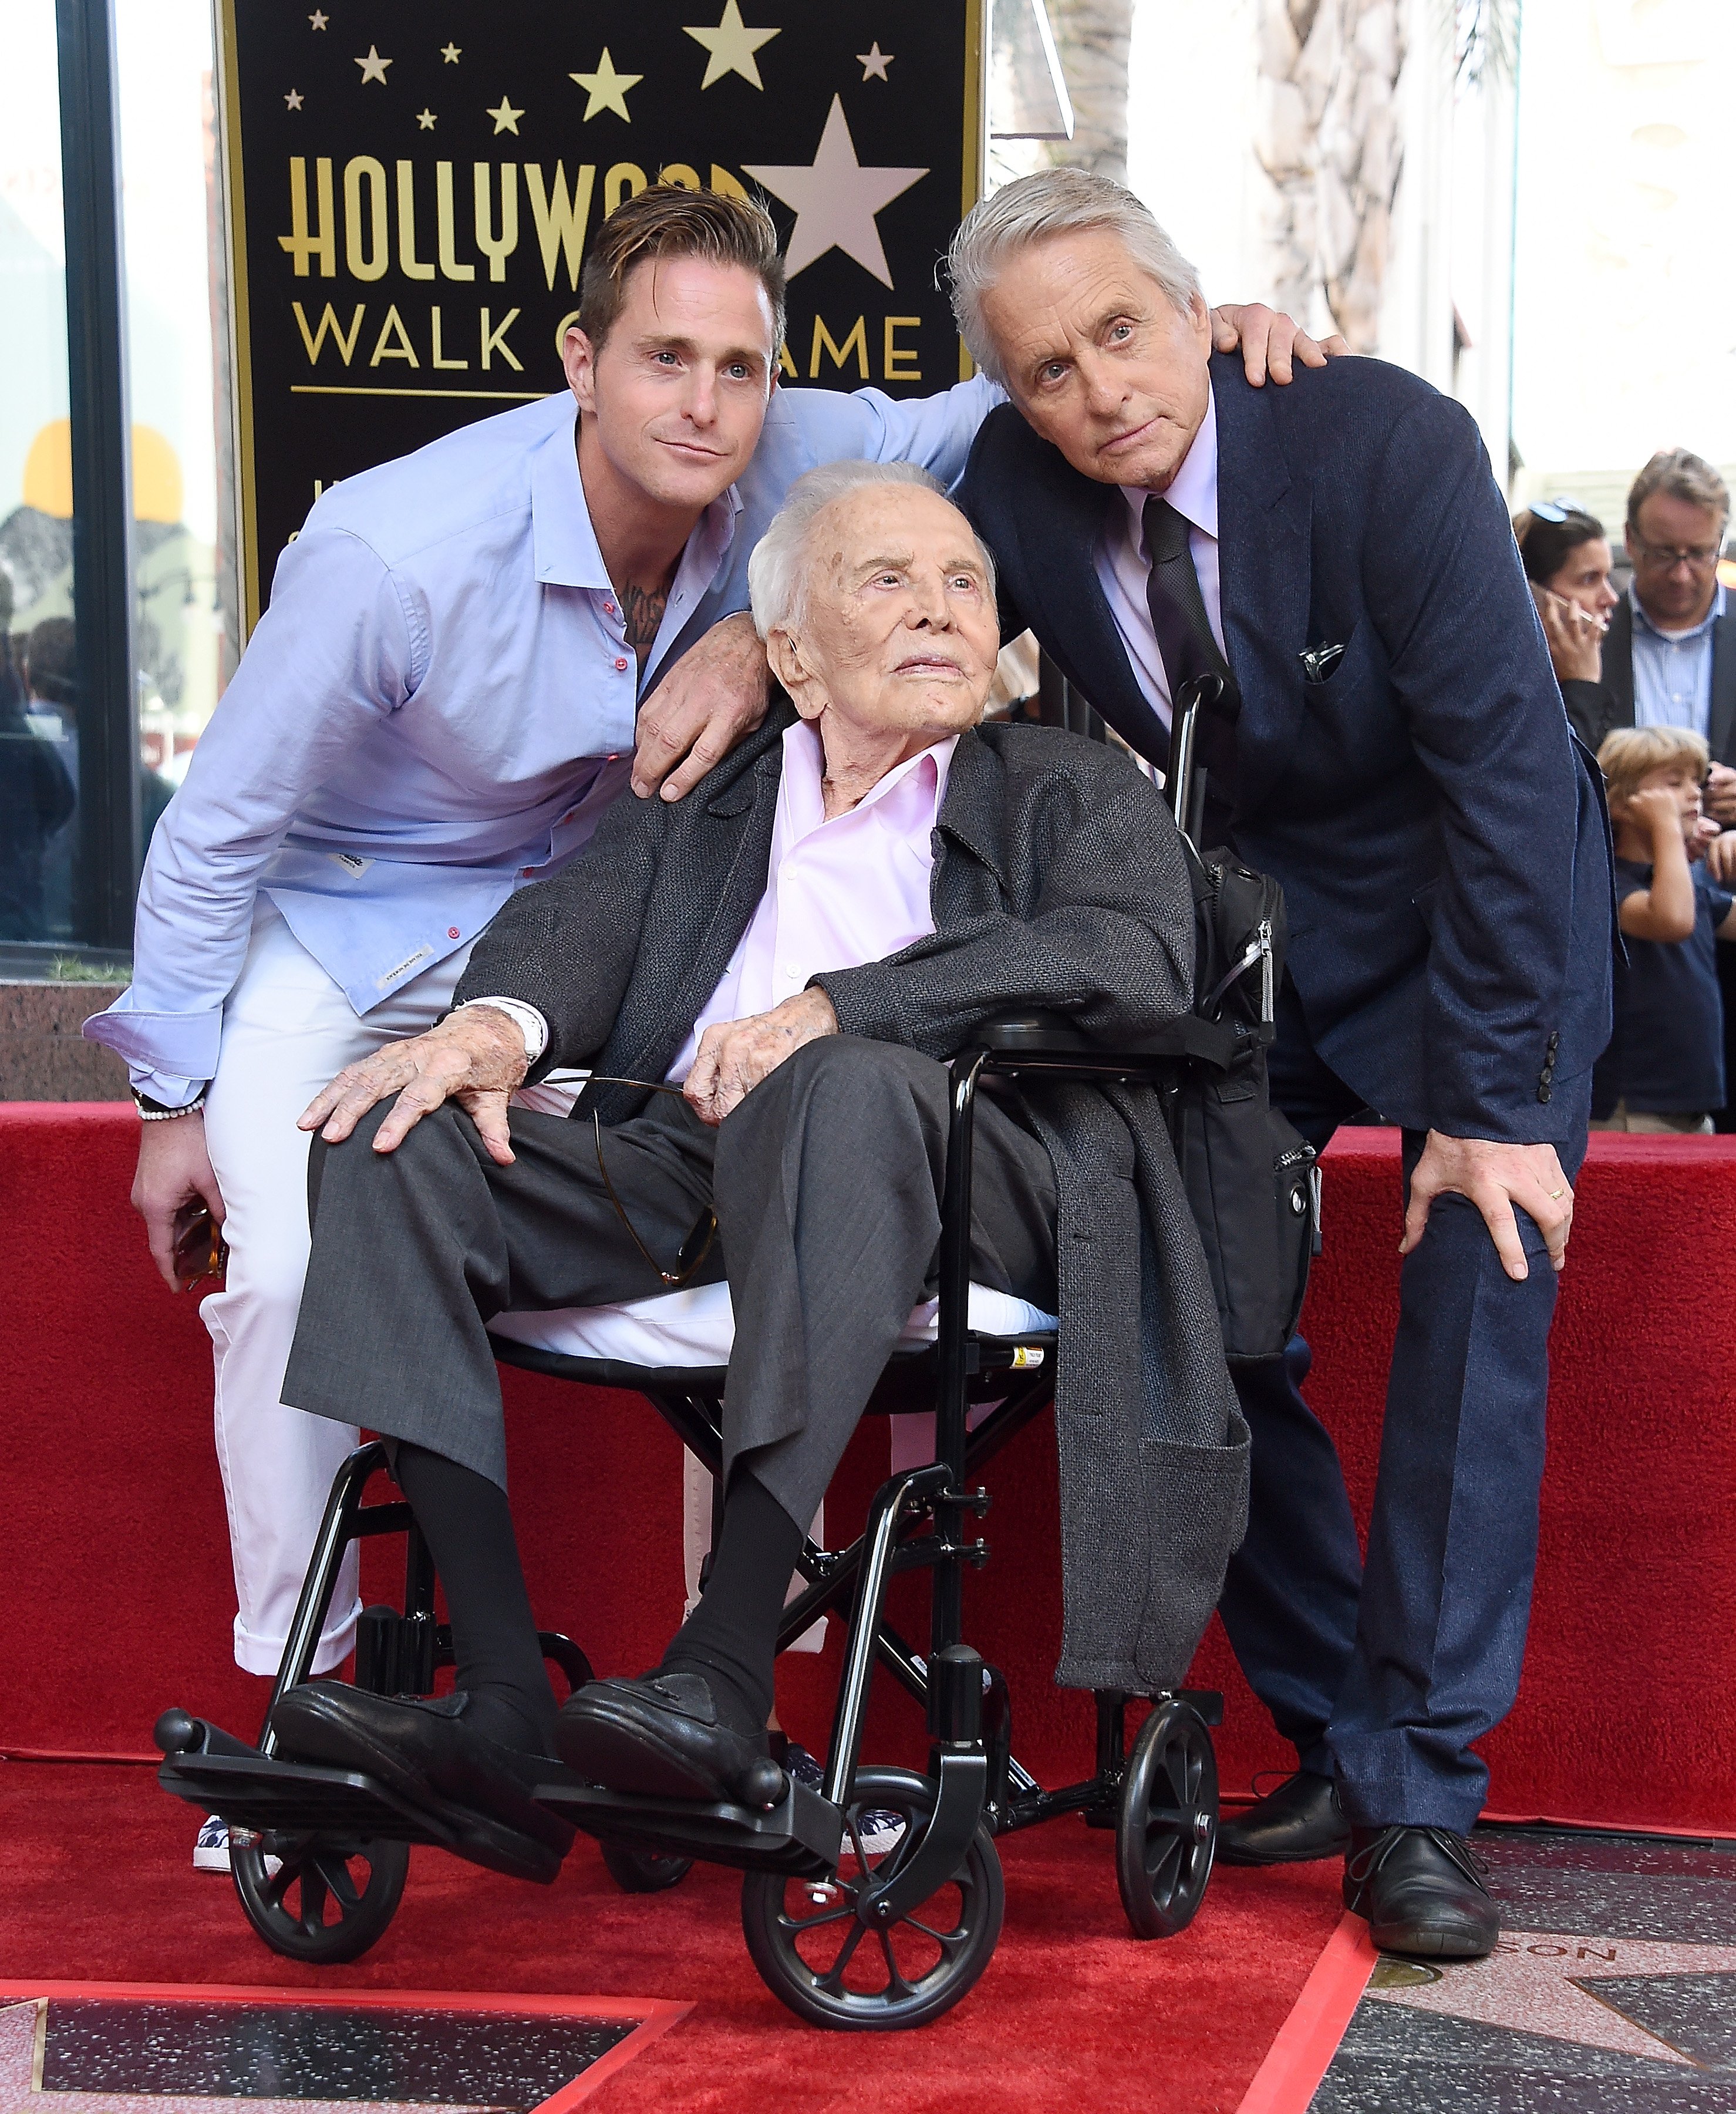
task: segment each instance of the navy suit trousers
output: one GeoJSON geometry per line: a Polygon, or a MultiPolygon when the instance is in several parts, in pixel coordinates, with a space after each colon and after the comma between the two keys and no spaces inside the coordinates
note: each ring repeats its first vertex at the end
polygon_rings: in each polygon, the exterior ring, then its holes
{"type": "MultiPolygon", "coordinates": [[[[1434,1201],[1423,1241],[1405,1261],[1366,1565],[1363,1561],[1335,1444],[1300,1393],[1312,1356],[1299,1335],[1281,1363],[1239,1369],[1236,1385],[1253,1436],[1248,1535],[1231,1563],[1220,1611],[1240,1665],[1306,1770],[1336,1777],[1345,1813],[1358,1825],[1414,1824],[1469,1831],[1484,1804],[1488,1772],[1470,1746],[1510,1709],[1519,1679],[1535,1566],[1547,1386],[1546,1343],[1557,1288],[1542,1234],[1527,1215],[1518,1218],[1531,1271],[1524,1284],[1507,1278],[1479,1212],[1468,1200],[1448,1194],[1434,1201]]],[[[1363,1105],[1313,1051],[1292,991],[1285,990],[1271,1067],[1272,1098],[1317,1149],[1363,1105]]],[[[1406,1132],[1403,1159],[1406,1189],[1425,1137],[1406,1132]]],[[[1571,1148],[1557,1146],[1570,1179],[1584,1151],[1583,1122],[1571,1148]]]]}

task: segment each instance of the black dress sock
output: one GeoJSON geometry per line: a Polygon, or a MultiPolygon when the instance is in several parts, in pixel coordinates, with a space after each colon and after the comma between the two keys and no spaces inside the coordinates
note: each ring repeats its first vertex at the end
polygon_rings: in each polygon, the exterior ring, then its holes
{"type": "Polygon", "coordinates": [[[738,1468],[730,1480],[710,1577],[699,1604],[671,1642],[659,1671],[698,1672],[708,1682],[721,1723],[746,1737],[762,1734],[773,1704],[776,1631],[805,1531],[752,1473],[738,1468]]]}
{"type": "Polygon", "coordinates": [[[494,1481],[443,1455],[402,1440],[396,1446],[394,1471],[425,1538],[446,1595],[456,1660],[456,1686],[470,1696],[464,1722],[501,1746],[552,1758],[556,1707],[537,1636],[506,1494],[494,1481]]]}

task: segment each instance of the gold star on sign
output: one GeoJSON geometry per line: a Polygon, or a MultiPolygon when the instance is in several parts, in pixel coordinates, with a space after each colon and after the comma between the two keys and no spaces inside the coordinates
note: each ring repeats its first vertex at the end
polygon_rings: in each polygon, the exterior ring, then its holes
{"type": "Polygon", "coordinates": [[[450,42],[445,47],[442,48],[441,54],[445,63],[457,63],[460,57],[460,48],[450,42]]]}
{"type": "Polygon", "coordinates": [[[286,108],[290,111],[299,111],[303,105],[304,98],[299,91],[291,90],[285,97],[286,108]]]}
{"type": "Polygon", "coordinates": [[[881,53],[876,39],[869,53],[854,55],[864,68],[863,81],[875,77],[884,83],[889,80],[886,71],[896,55],[881,53]]]}
{"type": "Polygon", "coordinates": [[[606,107],[618,114],[625,121],[631,121],[625,99],[626,92],[642,80],[643,76],[620,74],[614,70],[609,49],[604,46],[596,69],[592,73],[573,72],[569,76],[587,91],[587,101],[583,117],[586,122],[606,107]]]}
{"type": "Polygon", "coordinates": [[[523,109],[514,109],[503,94],[500,105],[496,108],[485,109],[485,113],[495,120],[495,135],[498,135],[504,131],[518,135],[518,119],[526,113],[523,109]]]}
{"type": "Polygon", "coordinates": [[[377,47],[371,43],[369,53],[364,57],[357,57],[354,62],[362,68],[362,85],[373,80],[386,85],[386,68],[395,62],[390,59],[382,59],[377,53],[377,47]]]}
{"type": "Polygon", "coordinates": [[[715,28],[688,26],[683,32],[703,45],[710,54],[701,87],[705,90],[731,71],[739,75],[757,89],[764,90],[755,54],[758,48],[782,32],[779,28],[750,29],[743,24],[738,0],[726,0],[721,21],[715,28]]]}
{"type": "Polygon", "coordinates": [[[327,25],[328,17],[322,11],[317,11],[308,17],[313,29],[316,31],[323,31],[327,25]]]}
{"type": "Polygon", "coordinates": [[[431,130],[435,129],[436,121],[435,114],[425,108],[418,116],[418,127],[425,130],[431,130]]]}

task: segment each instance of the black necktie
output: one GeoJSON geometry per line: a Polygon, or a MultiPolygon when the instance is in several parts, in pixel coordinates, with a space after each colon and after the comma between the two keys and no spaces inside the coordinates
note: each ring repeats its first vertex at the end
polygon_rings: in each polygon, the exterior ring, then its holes
{"type": "Polygon", "coordinates": [[[1208,673],[1220,676],[1226,688],[1216,707],[1201,709],[1197,726],[1196,753],[1207,772],[1211,820],[1206,834],[1213,842],[1220,840],[1235,798],[1236,755],[1234,728],[1241,702],[1236,683],[1210,628],[1190,549],[1189,522],[1165,499],[1155,495],[1147,499],[1144,510],[1144,544],[1151,563],[1147,587],[1148,604],[1172,700],[1195,676],[1208,673]]]}

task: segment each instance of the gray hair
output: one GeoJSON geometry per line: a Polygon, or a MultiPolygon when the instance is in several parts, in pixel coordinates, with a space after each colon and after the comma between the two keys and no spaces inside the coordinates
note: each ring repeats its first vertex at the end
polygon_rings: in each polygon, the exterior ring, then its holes
{"type": "MultiPolygon", "coordinates": [[[[860,489],[887,483],[912,486],[945,496],[943,487],[925,468],[904,461],[841,460],[817,466],[797,478],[750,556],[747,569],[750,599],[756,633],[764,640],[774,628],[791,629],[800,620],[806,579],[810,530],[818,516],[835,501],[860,489]]],[[[994,561],[978,538],[975,543],[985,566],[989,594],[994,593],[994,561]]]]}
{"type": "Polygon", "coordinates": [[[1202,294],[1199,275],[1140,199],[1125,186],[1082,169],[1058,168],[1041,172],[1011,183],[976,204],[955,233],[948,250],[948,269],[953,307],[960,334],[980,367],[992,380],[1006,386],[1005,370],[983,318],[982,303],[1009,255],[1054,236],[1099,228],[1113,232],[1176,309],[1186,313],[1202,294]]]}

